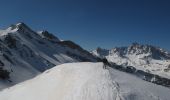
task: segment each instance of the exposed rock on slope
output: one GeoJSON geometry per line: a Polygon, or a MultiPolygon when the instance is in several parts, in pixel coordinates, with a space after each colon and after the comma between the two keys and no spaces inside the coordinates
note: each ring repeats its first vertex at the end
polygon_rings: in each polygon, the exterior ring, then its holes
{"type": "Polygon", "coordinates": [[[156,74],[170,79],[170,72],[169,68],[170,62],[170,53],[162,49],[163,48],[156,47],[149,45],[143,45],[136,43],[134,43],[128,47],[120,47],[114,48],[110,50],[102,49],[97,49],[93,51],[92,52],[93,55],[101,58],[104,57],[106,57],[110,62],[115,63],[119,65],[128,66],[132,66],[136,68],[137,69],[142,70],[146,72],[156,74]]]}
{"type": "Polygon", "coordinates": [[[10,76],[9,81],[11,82],[0,80],[0,89],[7,87],[20,82],[31,78],[44,71],[57,65],[70,62],[92,61],[96,61],[96,58],[79,46],[71,41],[60,41],[60,39],[52,34],[46,31],[36,32],[34,31],[25,24],[23,23],[19,23],[15,25],[12,25],[8,28],[5,30],[0,30],[0,67],[1,67],[9,72],[10,72],[10,76]]]}

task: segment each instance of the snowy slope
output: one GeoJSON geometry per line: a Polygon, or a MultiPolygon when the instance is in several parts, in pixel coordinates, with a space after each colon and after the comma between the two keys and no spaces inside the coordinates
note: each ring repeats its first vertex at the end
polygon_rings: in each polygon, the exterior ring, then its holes
{"type": "Polygon", "coordinates": [[[90,63],[86,62],[88,63],[73,63],[65,64],[57,66],[56,67],[46,71],[42,74],[38,76],[33,79],[27,81],[16,85],[10,88],[6,89],[1,92],[0,93],[0,100],[169,100],[170,96],[170,89],[150,83],[144,81],[137,78],[126,73],[115,70],[111,68],[107,69],[106,70],[102,68],[103,64],[101,63],[90,63]]]}
{"type": "Polygon", "coordinates": [[[94,57],[88,52],[82,48],[78,45],[71,41],[62,41],[58,38],[52,34],[46,31],[36,32],[31,29],[26,25],[23,23],[19,23],[15,25],[12,25],[8,28],[4,30],[0,30],[0,61],[2,64],[0,63],[0,68],[2,68],[10,72],[10,82],[6,80],[5,81],[0,78],[0,90],[3,88],[16,84],[23,81],[34,77],[40,73],[48,69],[60,64],[72,62],[91,61],[96,61],[96,58],[94,57]]]}
{"type": "Polygon", "coordinates": [[[168,78],[170,78],[170,53],[158,47],[156,47],[149,45],[143,45],[136,43],[134,43],[128,47],[120,47],[114,48],[110,50],[103,49],[99,48],[93,51],[92,50],[92,54],[98,57],[103,58],[101,57],[106,57],[109,61],[115,63],[119,65],[128,66],[132,66],[139,70],[142,70],[146,72],[155,74],[168,78]]]}

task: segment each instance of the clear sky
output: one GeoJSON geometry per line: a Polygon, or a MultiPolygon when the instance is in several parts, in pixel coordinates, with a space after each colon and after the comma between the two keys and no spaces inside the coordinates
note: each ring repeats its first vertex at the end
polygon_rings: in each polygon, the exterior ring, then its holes
{"type": "Polygon", "coordinates": [[[14,24],[18,22],[23,22],[30,26],[33,30],[47,30],[52,33],[56,34],[59,38],[66,40],[71,40],[77,43],[87,50],[92,50],[99,46],[103,48],[112,48],[116,46],[125,46],[130,44],[133,42],[138,42],[144,44],[150,44],[162,47],[170,51],[170,0],[0,0],[0,28],[4,28],[9,26],[10,24],[14,24]]]}

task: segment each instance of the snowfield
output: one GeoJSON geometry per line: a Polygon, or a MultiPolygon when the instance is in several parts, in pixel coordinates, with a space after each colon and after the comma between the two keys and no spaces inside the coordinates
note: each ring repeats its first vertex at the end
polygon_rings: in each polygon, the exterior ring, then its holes
{"type": "Polygon", "coordinates": [[[30,79],[51,68],[64,63],[79,62],[89,61],[90,62],[94,62],[96,61],[96,57],[92,56],[89,52],[85,50],[81,47],[75,43],[69,40],[64,41],[64,40],[60,41],[60,39],[47,31],[45,31],[37,32],[33,30],[25,24],[23,23],[17,23],[19,24],[12,25],[6,29],[2,30],[0,30],[0,69],[3,69],[9,72],[9,79],[3,80],[0,75],[0,91],[3,89],[7,88],[24,81],[30,79]]]}
{"type": "Polygon", "coordinates": [[[38,76],[32,79],[22,83],[16,85],[10,88],[6,89],[1,92],[0,93],[0,100],[169,100],[170,96],[170,89],[150,83],[144,81],[136,77],[126,73],[122,72],[116,70],[111,68],[105,69],[103,69],[103,64],[101,63],[91,63],[87,62],[85,63],[70,63],[57,66],[51,69],[46,71],[38,76]]]}

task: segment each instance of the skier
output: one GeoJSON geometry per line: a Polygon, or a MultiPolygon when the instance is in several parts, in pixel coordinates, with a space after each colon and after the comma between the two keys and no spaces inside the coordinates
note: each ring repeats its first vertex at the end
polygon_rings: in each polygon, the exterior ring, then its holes
{"type": "Polygon", "coordinates": [[[103,69],[106,69],[107,66],[110,66],[110,64],[106,58],[104,58],[102,59],[103,65],[103,69]]]}

